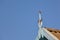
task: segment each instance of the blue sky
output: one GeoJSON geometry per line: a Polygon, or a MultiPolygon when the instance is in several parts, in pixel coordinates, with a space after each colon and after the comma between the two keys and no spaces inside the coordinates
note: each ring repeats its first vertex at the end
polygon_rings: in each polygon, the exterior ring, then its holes
{"type": "Polygon", "coordinates": [[[42,12],[43,22],[43,26],[46,26],[52,28],[60,29],[60,0],[0,0],[0,40],[35,40],[38,30],[38,24],[37,26],[38,22],[37,24],[38,16],[38,10],[41,10],[42,12]]]}

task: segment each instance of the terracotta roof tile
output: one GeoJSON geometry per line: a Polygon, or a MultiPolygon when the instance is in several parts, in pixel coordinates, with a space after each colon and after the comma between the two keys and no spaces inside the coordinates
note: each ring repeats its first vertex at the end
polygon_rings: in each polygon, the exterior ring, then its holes
{"type": "Polygon", "coordinates": [[[45,28],[50,32],[60,40],[60,30],[49,28],[45,28]]]}

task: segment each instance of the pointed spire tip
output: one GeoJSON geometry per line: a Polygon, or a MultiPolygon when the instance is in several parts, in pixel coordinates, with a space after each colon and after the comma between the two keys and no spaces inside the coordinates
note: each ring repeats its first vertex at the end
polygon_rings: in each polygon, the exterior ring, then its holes
{"type": "Polygon", "coordinates": [[[40,9],[39,11],[40,15],[42,13],[40,9]]]}

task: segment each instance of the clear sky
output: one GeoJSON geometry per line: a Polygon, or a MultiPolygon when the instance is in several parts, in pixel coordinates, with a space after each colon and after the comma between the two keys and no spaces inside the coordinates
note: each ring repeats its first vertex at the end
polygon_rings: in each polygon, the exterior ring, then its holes
{"type": "Polygon", "coordinates": [[[43,22],[43,26],[46,26],[52,28],[60,29],[60,0],[0,0],[0,40],[35,40],[38,30],[38,24],[37,26],[38,22],[37,24],[38,16],[38,10],[41,10],[42,12],[43,22]]]}

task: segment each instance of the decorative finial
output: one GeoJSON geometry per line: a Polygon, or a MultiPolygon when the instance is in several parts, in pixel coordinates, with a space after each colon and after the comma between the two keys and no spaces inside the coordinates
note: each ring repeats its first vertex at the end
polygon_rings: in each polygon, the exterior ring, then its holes
{"type": "Polygon", "coordinates": [[[35,39],[38,40],[42,37],[43,39],[42,30],[42,14],[41,16],[42,12],[41,11],[37,12],[39,13],[38,25],[39,29],[37,38],[35,39]]]}
{"type": "Polygon", "coordinates": [[[42,12],[40,10],[39,12],[39,20],[38,21],[39,25],[43,26],[42,25],[42,17],[41,16],[42,12]]]}
{"type": "Polygon", "coordinates": [[[39,13],[41,14],[42,13],[39,9],[39,13]]]}

